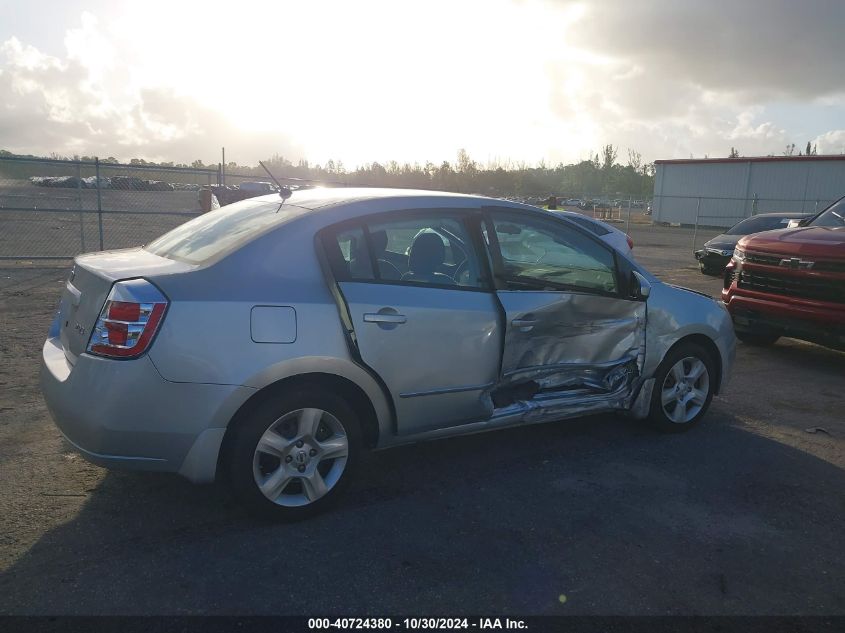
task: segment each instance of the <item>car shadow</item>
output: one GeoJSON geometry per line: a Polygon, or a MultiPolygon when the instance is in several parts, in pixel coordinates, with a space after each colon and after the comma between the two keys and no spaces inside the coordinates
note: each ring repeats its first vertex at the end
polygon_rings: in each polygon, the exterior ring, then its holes
{"type": "Polygon", "coordinates": [[[48,531],[0,576],[0,612],[35,614],[462,614],[841,614],[845,593],[841,572],[845,566],[841,514],[845,504],[845,472],[828,462],[747,430],[718,402],[702,425],[683,435],[658,435],[642,424],[610,415],[426,443],[370,454],[350,489],[334,510],[310,520],[279,525],[249,517],[221,485],[194,486],[173,475],[108,472],[71,520],[48,531]]]}

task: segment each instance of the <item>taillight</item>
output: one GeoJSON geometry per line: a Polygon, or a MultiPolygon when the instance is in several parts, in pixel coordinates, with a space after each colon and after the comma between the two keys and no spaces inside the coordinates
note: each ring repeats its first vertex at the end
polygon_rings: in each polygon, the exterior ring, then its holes
{"type": "Polygon", "coordinates": [[[142,279],[115,282],[104,304],[91,336],[87,351],[93,354],[116,358],[133,358],[139,356],[148,349],[161,322],[168,304],[167,298],[151,283],[142,279]]]}
{"type": "Polygon", "coordinates": [[[632,238],[628,235],[626,235],[626,239],[629,247],[631,249],[633,249],[634,245],[632,238]]]}

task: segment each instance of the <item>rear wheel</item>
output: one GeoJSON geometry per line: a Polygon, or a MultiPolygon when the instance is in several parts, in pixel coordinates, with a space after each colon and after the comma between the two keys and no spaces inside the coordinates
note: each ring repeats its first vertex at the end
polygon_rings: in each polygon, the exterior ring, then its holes
{"type": "Polygon", "coordinates": [[[662,432],[675,433],[687,431],[697,424],[706,412],[711,402],[715,385],[715,376],[713,360],[705,349],[693,343],[684,343],[669,352],[655,374],[655,384],[652,396],[649,418],[656,428],[662,432]]]}
{"type": "Polygon", "coordinates": [[[736,337],[745,344],[764,347],[773,345],[781,336],[777,334],[768,334],[752,333],[736,331],[736,337]]]}
{"type": "Polygon", "coordinates": [[[268,399],[237,429],[231,458],[231,480],[237,497],[253,510],[270,517],[285,520],[294,520],[310,516],[330,506],[345,487],[360,457],[361,437],[359,424],[354,412],[345,401],[333,394],[315,390],[306,390],[268,399]]]}

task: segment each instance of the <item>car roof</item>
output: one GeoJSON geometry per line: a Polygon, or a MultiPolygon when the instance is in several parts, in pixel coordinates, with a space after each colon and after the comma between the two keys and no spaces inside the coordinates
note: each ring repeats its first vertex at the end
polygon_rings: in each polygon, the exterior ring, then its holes
{"type": "MultiPolygon", "coordinates": [[[[400,207],[413,206],[428,201],[445,202],[449,200],[457,203],[462,207],[495,206],[508,206],[533,208],[529,205],[481,196],[439,191],[395,188],[355,187],[318,187],[300,190],[295,190],[285,203],[306,209],[315,210],[369,200],[382,200],[389,199],[400,203],[400,207]]],[[[274,196],[265,197],[269,201],[274,201],[274,196]]]]}
{"type": "Polygon", "coordinates": [[[793,213],[787,212],[774,212],[770,213],[759,213],[744,219],[750,219],[756,217],[785,217],[792,218],[803,217],[813,215],[812,213],[802,212],[797,212],[793,213]]]}
{"type": "Polygon", "coordinates": [[[288,210],[287,217],[275,225],[279,226],[293,220],[310,220],[318,225],[324,226],[381,212],[423,209],[441,209],[453,211],[472,211],[483,207],[512,209],[554,216],[554,213],[528,204],[482,196],[427,190],[353,187],[321,188],[294,190],[291,196],[282,202],[277,193],[248,199],[275,209],[288,210]]]}
{"type": "Polygon", "coordinates": [[[564,217],[571,217],[580,218],[600,225],[610,230],[618,232],[624,232],[618,228],[609,223],[597,218],[573,211],[560,210],[555,212],[555,215],[564,217]]]}

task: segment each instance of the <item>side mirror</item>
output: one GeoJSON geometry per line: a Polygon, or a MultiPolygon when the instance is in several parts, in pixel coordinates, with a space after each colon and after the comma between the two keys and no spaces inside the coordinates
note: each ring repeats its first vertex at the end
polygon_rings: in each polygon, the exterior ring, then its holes
{"type": "Polygon", "coordinates": [[[650,295],[651,285],[643,275],[636,271],[631,271],[631,289],[633,297],[640,300],[647,300],[650,295]]]}

